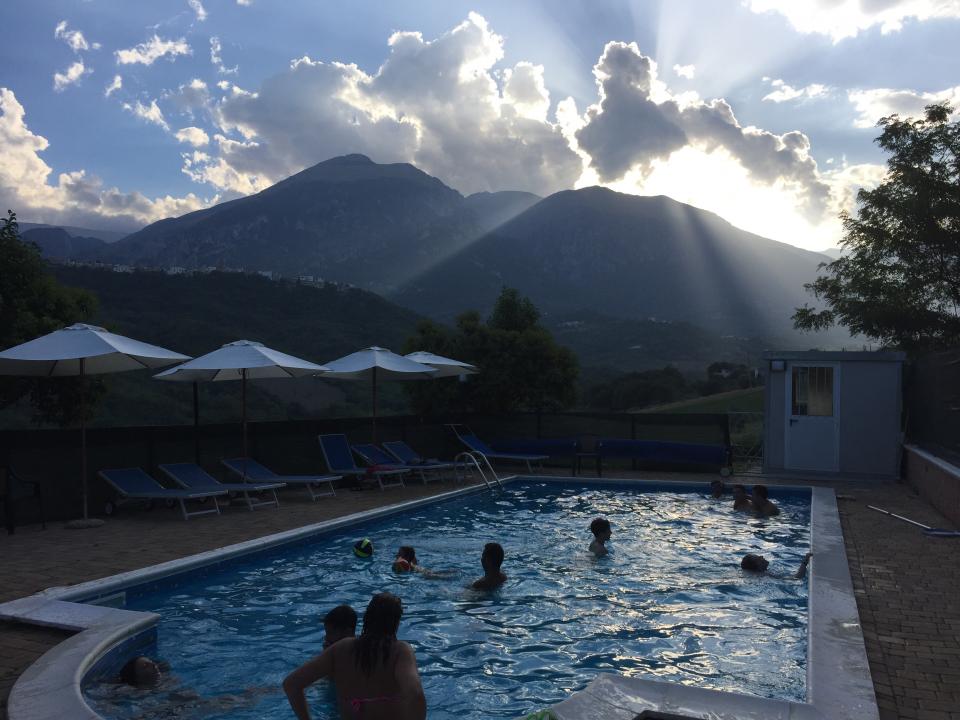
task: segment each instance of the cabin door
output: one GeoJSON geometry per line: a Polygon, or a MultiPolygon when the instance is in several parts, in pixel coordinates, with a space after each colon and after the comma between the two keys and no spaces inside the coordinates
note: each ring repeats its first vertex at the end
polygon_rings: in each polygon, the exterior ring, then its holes
{"type": "Polygon", "coordinates": [[[791,363],[787,362],[786,403],[787,420],[785,430],[785,469],[830,472],[839,472],[839,445],[838,398],[840,366],[836,363],[791,363]]]}

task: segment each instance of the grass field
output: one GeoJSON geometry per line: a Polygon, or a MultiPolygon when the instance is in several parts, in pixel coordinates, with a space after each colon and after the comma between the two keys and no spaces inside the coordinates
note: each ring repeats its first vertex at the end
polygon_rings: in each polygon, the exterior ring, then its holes
{"type": "Polygon", "coordinates": [[[763,407],[764,387],[757,387],[743,390],[737,390],[661,405],[645,408],[638,412],[649,413],[719,413],[740,412],[763,413],[763,407]]]}

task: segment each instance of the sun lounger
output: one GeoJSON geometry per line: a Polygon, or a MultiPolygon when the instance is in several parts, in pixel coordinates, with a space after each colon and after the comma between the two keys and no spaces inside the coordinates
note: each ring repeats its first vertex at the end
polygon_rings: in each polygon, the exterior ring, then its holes
{"type": "Polygon", "coordinates": [[[305,487],[313,500],[323,497],[336,496],[333,481],[341,479],[341,475],[279,475],[251,458],[244,458],[221,459],[222,464],[247,482],[258,483],[283,483],[287,485],[299,485],[305,487]],[[321,485],[326,485],[329,490],[322,492],[317,491],[321,485]]]}
{"type": "Polygon", "coordinates": [[[209,490],[197,491],[165,488],[152,477],[140,468],[100,470],[99,474],[120,496],[117,501],[108,502],[105,510],[108,515],[113,514],[119,505],[128,501],[147,501],[148,506],[152,506],[152,502],[158,500],[179,502],[184,519],[194,516],[214,513],[219,514],[220,510],[217,498],[228,495],[226,490],[209,490]],[[202,500],[213,498],[213,508],[187,512],[185,500],[202,500]]]}
{"type": "Polygon", "coordinates": [[[279,503],[276,490],[284,486],[283,482],[266,482],[254,483],[250,482],[230,483],[222,483],[210,475],[198,465],[191,463],[173,463],[171,464],[161,464],[158,468],[176,483],[185,489],[195,491],[205,491],[222,490],[242,494],[249,510],[259,507],[273,505],[279,508],[279,503]],[[267,500],[255,499],[251,497],[250,492],[269,492],[273,499],[267,500]]]}
{"type": "Polygon", "coordinates": [[[371,476],[376,480],[381,490],[387,487],[404,487],[403,476],[409,471],[404,468],[379,468],[375,466],[368,468],[359,468],[356,464],[347,437],[342,434],[328,434],[317,436],[329,471],[343,475],[350,475],[360,479],[371,476]],[[393,478],[392,482],[384,483],[384,478],[393,478]]]}
{"type": "Polygon", "coordinates": [[[399,460],[391,454],[374,444],[361,444],[352,446],[353,451],[371,466],[382,467],[394,467],[418,474],[425,485],[430,480],[441,479],[441,472],[454,468],[452,463],[427,463],[423,462],[407,463],[399,460]]]}
{"type": "Polygon", "coordinates": [[[486,457],[488,461],[495,459],[526,463],[529,472],[534,472],[531,463],[536,462],[542,466],[542,461],[548,459],[549,455],[509,453],[498,452],[482,441],[466,425],[449,424],[448,426],[460,441],[470,450],[486,457]]]}
{"type": "Polygon", "coordinates": [[[439,475],[446,471],[456,469],[457,463],[424,458],[404,441],[388,441],[383,443],[383,448],[397,461],[416,471],[434,472],[439,475]]]}

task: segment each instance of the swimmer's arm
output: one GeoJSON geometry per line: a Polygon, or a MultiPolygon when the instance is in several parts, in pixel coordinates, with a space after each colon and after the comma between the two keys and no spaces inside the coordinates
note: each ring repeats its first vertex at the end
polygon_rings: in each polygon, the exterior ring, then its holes
{"type": "Polygon", "coordinates": [[[401,697],[408,710],[406,717],[412,720],[426,720],[426,701],[417,667],[415,655],[408,643],[400,643],[400,650],[396,665],[395,674],[397,684],[401,689],[401,697]]]}
{"type": "Polygon", "coordinates": [[[305,695],[305,688],[317,681],[332,674],[333,670],[333,656],[334,644],[320,655],[305,663],[291,673],[284,679],[282,686],[292,709],[298,720],[310,720],[310,715],[305,695]]]}
{"type": "Polygon", "coordinates": [[[793,577],[796,579],[803,579],[806,575],[808,564],[812,556],[812,553],[808,552],[803,559],[797,571],[793,577]]]}

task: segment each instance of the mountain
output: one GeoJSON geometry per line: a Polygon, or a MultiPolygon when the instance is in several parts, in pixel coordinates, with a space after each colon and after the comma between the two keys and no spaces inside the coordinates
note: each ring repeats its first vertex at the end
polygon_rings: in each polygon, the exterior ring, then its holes
{"type": "Polygon", "coordinates": [[[110,256],[114,262],[160,267],[179,266],[190,268],[214,267],[272,271],[290,277],[310,275],[326,280],[347,283],[382,292],[394,288],[465,246],[483,233],[480,224],[459,193],[409,164],[380,165],[359,154],[330,159],[303,171],[259,193],[176,218],[159,221],[113,245],[110,256]]]}
{"type": "Polygon", "coordinates": [[[448,320],[464,309],[489,310],[503,285],[516,288],[528,295],[552,323],[561,323],[585,307],[610,318],[691,323],[719,335],[778,336],[792,333],[790,319],[794,308],[812,300],[802,286],[816,277],[817,266],[825,256],[742,231],[715,215],[663,196],[645,197],[621,194],[598,186],[551,195],[389,295],[398,303],[440,320],[448,320]]]}
{"type": "Polygon", "coordinates": [[[840,258],[844,254],[845,250],[842,248],[830,248],[820,251],[821,255],[826,255],[830,260],[834,260],[840,258]]]}
{"type": "Polygon", "coordinates": [[[87,260],[97,259],[102,256],[107,245],[105,241],[96,237],[76,236],[72,235],[63,227],[37,227],[21,233],[22,240],[35,243],[40,249],[43,256],[54,260],[80,259],[87,260]]]}
{"type": "Polygon", "coordinates": [[[479,192],[466,197],[466,204],[474,213],[482,231],[487,232],[510,220],[543,199],[531,193],[516,191],[502,191],[493,193],[487,192],[479,192]]]}
{"type": "Polygon", "coordinates": [[[683,372],[700,375],[705,367],[713,362],[724,361],[752,366],[758,363],[762,353],[772,343],[769,339],[742,337],[712,333],[689,323],[615,318],[604,316],[592,311],[585,310],[564,315],[562,320],[546,319],[545,323],[559,344],[566,346],[577,355],[585,376],[590,377],[607,371],[620,373],[662,368],[670,364],[683,372]]]}
{"type": "Polygon", "coordinates": [[[130,232],[123,232],[107,230],[93,229],[70,226],[51,225],[39,223],[19,222],[19,229],[21,234],[34,229],[41,229],[58,228],[63,230],[73,237],[95,238],[99,239],[106,243],[113,243],[127,236],[130,232]]]}

